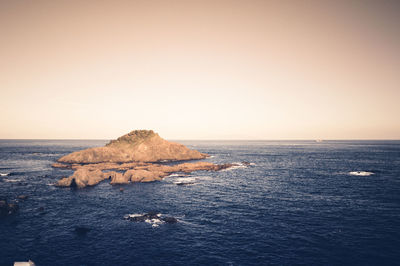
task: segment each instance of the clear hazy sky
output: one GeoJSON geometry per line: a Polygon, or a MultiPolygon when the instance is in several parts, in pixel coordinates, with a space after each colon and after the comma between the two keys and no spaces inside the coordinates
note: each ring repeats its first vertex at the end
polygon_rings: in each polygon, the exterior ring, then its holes
{"type": "Polygon", "coordinates": [[[39,1],[0,0],[0,138],[115,138],[134,129],[153,129],[166,139],[400,139],[400,1],[296,1],[220,1],[216,0],[180,1],[87,1],[39,1]]]}

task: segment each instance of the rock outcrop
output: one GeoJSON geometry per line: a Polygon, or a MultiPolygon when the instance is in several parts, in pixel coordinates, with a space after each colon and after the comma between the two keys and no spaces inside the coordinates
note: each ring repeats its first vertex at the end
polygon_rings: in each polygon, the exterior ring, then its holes
{"type": "Polygon", "coordinates": [[[174,161],[198,159],[202,159],[208,156],[195,150],[191,150],[184,145],[164,140],[156,133],[151,130],[135,130],[115,140],[110,141],[105,147],[97,147],[75,152],[57,159],[59,163],[77,164],[98,163],[103,163],[110,162],[114,163],[135,162],[147,162],[170,161],[174,161]]]}
{"type": "Polygon", "coordinates": [[[73,175],[67,178],[62,178],[62,179],[58,181],[57,186],[67,186],[81,188],[88,186],[92,186],[97,184],[107,178],[109,177],[99,169],[88,169],[83,167],[76,170],[73,175]]]}
{"type": "Polygon", "coordinates": [[[178,221],[179,220],[174,217],[170,216],[164,216],[160,213],[156,212],[148,212],[150,213],[140,214],[134,214],[125,216],[124,219],[127,220],[135,222],[147,222],[152,224],[153,226],[162,223],[174,224],[178,222],[178,221]]]}
{"type": "Polygon", "coordinates": [[[111,141],[104,147],[93,148],[75,152],[60,158],[53,166],[57,168],[64,168],[76,170],[73,175],[63,178],[56,183],[57,186],[82,188],[88,186],[93,186],[106,179],[111,179],[110,184],[124,184],[138,182],[149,182],[158,181],[172,173],[177,172],[189,173],[202,170],[212,171],[216,171],[235,166],[235,164],[225,164],[219,165],[208,162],[199,162],[170,165],[161,164],[155,162],[166,161],[182,161],[205,158],[209,155],[192,150],[178,143],[169,142],[159,137],[159,135],[151,130],[135,130],[115,140],[111,141]]]}

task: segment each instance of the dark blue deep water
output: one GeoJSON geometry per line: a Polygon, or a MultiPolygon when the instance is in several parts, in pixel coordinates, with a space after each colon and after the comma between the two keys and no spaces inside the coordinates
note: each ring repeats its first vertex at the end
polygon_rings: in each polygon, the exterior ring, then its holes
{"type": "Polygon", "coordinates": [[[17,214],[0,219],[0,265],[12,265],[14,261],[32,260],[39,265],[400,265],[400,141],[329,141],[318,143],[311,141],[280,141],[216,142],[186,141],[181,143],[214,156],[206,160],[219,163],[248,161],[254,165],[220,172],[194,172],[189,178],[195,185],[179,186],[175,184],[177,177],[169,177],[160,182],[125,185],[120,193],[120,186],[111,186],[107,180],[94,187],[78,190],[52,186],[59,178],[72,174],[69,170],[52,169],[51,164],[61,156],[84,148],[104,145],[107,141],[0,140],[0,172],[9,176],[0,176],[0,196],[12,201],[19,195],[29,195],[28,199],[19,201],[19,210],[17,214]],[[155,228],[150,224],[123,220],[126,214],[144,213],[149,211],[155,211],[180,219],[178,224],[163,224],[155,228]],[[91,229],[85,236],[75,233],[75,226],[83,226],[91,229]],[[364,171],[368,173],[351,173],[355,171],[364,171]]]}

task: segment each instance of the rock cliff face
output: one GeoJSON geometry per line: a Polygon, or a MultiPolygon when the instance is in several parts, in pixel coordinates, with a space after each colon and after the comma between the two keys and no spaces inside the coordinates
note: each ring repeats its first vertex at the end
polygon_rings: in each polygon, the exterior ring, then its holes
{"type": "Polygon", "coordinates": [[[148,182],[157,181],[174,172],[183,172],[188,173],[201,170],[216,171],[228,168],[234,166],[234,164],[226,164],[218,165],[208,162],[185,163],[173,165],[165,165],[154,163],[161,161],[178,161],[208,158],[208,155],[195,150],[191,150],[185,146],[177,143],[169,142],[163,139],[156,133],[151,130],[137,130],[109,142],[105,147],[92,148],[75,152],[60,158],[53,166],[57,168],[66,168],[75,170],[74,174],[69,177],[63,178],[57,182],[56,186],[67,186],[81,188],[88,186],[93,186],[106,179],[111,179],[110,184],[124,184],[138,182],[148,182]]]}
{"type": "Polygon", "coordinates": [[[208,156],[195,150],[190,150],[184,145],[164,140],[156,133],[151,130],[135,130],[115,140],[110,141],[105,147],[92,148],[75,152],[60,158],[57,162],[70,164],[77,163],[81,164],[94,163],[100,163],[111,162],[115,163],[134,162],[144,162],[173,161],[200,159],[206,158],[208,156]]]}

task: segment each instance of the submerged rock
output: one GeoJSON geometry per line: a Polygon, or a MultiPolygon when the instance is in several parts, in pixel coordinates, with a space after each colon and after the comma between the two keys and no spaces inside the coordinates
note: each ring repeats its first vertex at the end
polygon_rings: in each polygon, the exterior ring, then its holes
{"type": "Polygon", "coordinates": [[[0,202],[0,217],[3,217],[14,214],[18,211],[19,207],[17,204],[13,203],[10,203],[6,200],[8,199],[1,199],[0,202]]]}
{"type": "Polygon", "coordinates": [[[74,231],[79,235],[86,235],[91,229],[86,227],[80,226],[76,226],[74,231]]]}
{"type": "Polygon", "coordinates": [[[18,199],[21,200],[25,200],[29,197],[26,195],[20,195],[16,198],[18,199]]]}
{"type": "Polygon", "coordinates": [[[172,217],[165,217],[161,219],[166,223],[173,224],[178,222],[178,220],[176,218],[172,217]]]}
{"type": "Polygon", "coordinates": [[[176,218],[169,216],[164,217],[161,213],[155,212],[148,212],[150,213],[140,214],[133,214],[125,216],[124,219],[127,220],[135,222],[146,222],[152,224],[152,226],[156,226],[159,224],[165,223],[172,224],[179,222],[176,218]]]}
{"type": "Polygon", "coordinates": [[[179,182],[175,183],[176,185],[181,186],[189,185],[193,185],[196,183],[192,182],[179,182]]]}

